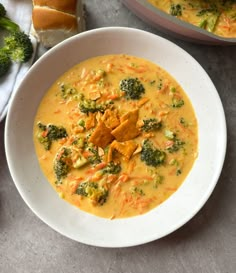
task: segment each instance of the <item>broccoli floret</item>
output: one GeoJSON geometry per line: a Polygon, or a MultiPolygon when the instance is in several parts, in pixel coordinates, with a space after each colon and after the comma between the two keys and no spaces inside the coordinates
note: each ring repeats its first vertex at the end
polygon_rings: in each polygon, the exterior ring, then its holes
{"type": "Polygon", "coordinates": [[[68,173],[71,169],[78,169],[84,166],[88,161],[80,152],[79,150],[74,147],[74,145],[70,146],[65,146],[60,149],[57,154],[54,160],[54,172],[57,179],[57,183],[62,183],[62,179],[66,177],[68,173]]]}
{"type": "Polygon", "coordinates": [[[80,138],[76,139],[74,143],[71,143],[84,151],[90,152],[89,153],[89,154],[86,158],[86,159],[90,164],[95,165],[100,164],[102,160],[100,154],[99,156],[98,148],[91,143],[87,141],[90,136],[90,134],[87,134],[89,135],[85,138],[80,138]]]}
{"type": "Polygon", "coordinates": [[[3,40],[4,40],[4,44],[1,50],[5,51],[6,54],[10,57],[12,61],[23,63],[28,61],[31,57],[33,53],[33,46],[29,36],[22,31],[21,30],[18,24],[17,24],[7,17],[6,16],[6,11],[5,7],[1,4],[0,5],[0,27],[10,32],[3,40]]]}
{"type": "Polygon", "coordinates": [[[154,179],[153,182],[153,186],[154,188],[158,188],[159,185],[163,183],[164,177],[161,175],[157,174],[154,179]]]}
{"type": "Polygon", "coordinates": [[[31,41],[27,35],[20,31],[20,27],[10,19],[11,18],[6,17],[6,10],[4,6],[0,2],[0,27],[6,30],[11,33],[3,39],[4,43],[0,51],[0,77],[5,75],[9,70],[11,65],[11,61],[21,62],[25,62],[29,60],[32,55],[33,51],[33,47],[31,41]]]}
{"type": "Polygon", "coordinates": [[[0,77],[5,75],[9,70],[11,66],[11,60],[10,58],[4,51],[0,50],[0,77]]]}
{"type": "Polygon", "coordinates": [[[179,151],[181,149],[185,143],[185,142],[180,140],[176,138],[173,140],[173,146],[172,144],[169,148],[168,146],[167,150],[170,154],[171,153],[179,151]]]}
{"type": "Polygon", "coordinates": [[[209,31],[209,32],[213,32],[218,21],[219,15],[220,17],[220,12],[217,11],[219,10],[212,8],[214,9],[208,9],[202,10],[196,15],[199,16],[205,15],[204,16],[204,17],[201,21],[199,25],[200,27],[209,31]]]}
{"type": "Polygon", "coordinates": [[[94,147],[91,147],[91,146],[86,149],[90,152],[91,152],[91,156],[90,154],[87,159],[88,160],[90,164],[94,165],[98,165],[97,164],[101,163],[101,157],[99,156],[98,149],[94,147]]]}
{"type": "Polygon", "coordinates": [[[92,113],[97,112],[103,112],[105,111],[104,107],[96,103],[96,101],[89,99],[84,99],[80,101],[79,106],[80,111],[87,114],[90,112],[92,113]]]}
{"type": "Polygon", "coordinates": [[[6,17],[7,12],[6,11],[5,7],[0,2],[0,27],[5,29],[9,31],[19,31],[20,29],[18,25],[19,24],[14,23],[10,18],[6,17]]]}
{"type": "Polygon", "coordinates": [[[129,99],[136,100],[140,99],[143,93],[145,93],[145,89],[141,82],[140,82],[138,78],[127,78],[122,80],[121,79],[120,86],[120,90],[124,91],[126,99],[129,99]]]}
{"type": "Polygon", "coordinates": [[[183,146],[185,143],[185,142],[178,139],[176,133],[173,132],[169,130],[166,130],[165,133],[165,137],[168,139],[173,141],[173,144],[171,146],[167,147],[167,151],[170,153],[176,152],[180,150],[183,146]]]}
{"type": "Polygon", "coordinates": [[[23,63],[28,61],[31,57],[33,53],[33,48],[32,43],[28,35],[21,31],[15,31],[10,34],[4,38],[4,44],[2,50],[6,52],[8,54],[12,61],[23,63]]]}
{"type": "Polygon", "coordinates": [[[58,126],[51,124],[45,125],[40,122],[39,121],[38,126],[39,130],[38,137],[39,142],[44,145],[45,150],[50,150],[52,143],[52,142],[57,140],[63,138],[67,137],[67,133],[65,128],[60,126],[58,126]]]}
{"type": "Polygon", "coordinates": [[[113,162],[109,162],[107,165],[102,171],[105,175],[106,173],[111,174],[118,174],[121,170],[121,168],[120,164],[116,164],[113,162]]]}
{"type": "Polygon", "coordinates": [[[199,16],[201,16],[211,14],[215,14],[219,13],[219,11],[217,7],[218,6],[213,5],[215,6],[211,6],[210,8],[206,8],[199,11],[198,11],[196,15],[199,16]]]}
{"type": "Polygon", "coordinates": [[[85,181],[87,182],[84,182],[80,183],[76,191],[76,194],[89,198],[94,204],[99,205],[103,205],[107,200],[108,194],[108,190],[103,187],[98,185],[97,183],[85,181]]]}
{"type": "Polygon", "coordinates": [[[181,16],[182,14],[182,6],[180,4],[176,4],[176,6],[173,2],[170,7],[170,14],[173,16],[181,16]]]}
{"type": "Polygon", "coordinates": [[[67,147],[62,147],[56,155],[54,162],[53,168],[57,181],[57,183],[62,183],[62,179],[65,178],[70,170],[70,159],[69,157],[71,153],[70,149],[66,148],[67,147]]]}
{"type": "Polygon", "coordinates": [[[164,163],[166,157],[166,153],[154,147],[151,141],[147,139],[143,142],[142,146],[141,155],[141,160],[145,162],[147,164],[145,165],[156,167],[164,163]]]}
{"type": "Polygon", "coordinates": [[[60,85],[60,87],[61,95],[63,99],[67,99],[69,97],[73,95],[76,95],[78,93],[76,88],[70,86],[63,83],[63,84],[60,85]]]}
{"type": "Polygon", "coordinates": [[[179,108],[183,106],[184,104],[184,100],[179,98],[174,97],[173,99],[172,97],[172,102],[171,106],[174,108],[179,108]]]}
{"type": "Polygon", "coordinates": [[[130,188],[131,193],[137,195],[144,196],[145,194],[143,190],[144,189],[139,188],[135,186],[134,186],[130,188]]]}
{"type": "Polygon", "coordinates": [[[33,46],[29,36],[22,31],[21,30],[18,24],[17,24],[7,17],[6,16],[6,11],[5,7],[1,4],[0,5],[0,27],[6,30],[10,33],[5,36],[3,40],[4,42],[3,47],[0,49],[3,51],[7,54],[12,61],[23,63],[28,61],[32,56],[33,52],[33,46]]]}
{"type": "Polygon", "coordinates": [[[141,126],[142,131],[148,132],[153,131],[160,129],[162,125],[161,121],[159,121],[155,118],[151,118],[149,119],[143,120],[143,124],[144,123],[142,127],[141,126]]]}
{"type": "Polygon", "coordinates": [[[105,111],[109,106],[110,105],[114,103],[111,101],[107,101],[103,103],[98,104],[95,100],[87,99],[82,95],[79,104],[79,108],[81,112],[88,114],[89,112],[93,113],[98,112],[104,113],[105,111]]]}
{"type": "Polygon", "coordinates": [[[182,173],[181,169],[177,169],[176,172],[177,177],[178,176],[182,174],[182,173]]]}
{"type": "Polygon", "coordinates": [[[182,116],[179,120],[180,124],[184,126],[184,127],[188,127],[189,124],[188,123],[182,116]]]}
{"type": "Polygon", "coordinates": [[[167,139],[172,140],[176,138],[176,134],[173,132],[169,130],[165,130],[165,136],[167,139]]]}

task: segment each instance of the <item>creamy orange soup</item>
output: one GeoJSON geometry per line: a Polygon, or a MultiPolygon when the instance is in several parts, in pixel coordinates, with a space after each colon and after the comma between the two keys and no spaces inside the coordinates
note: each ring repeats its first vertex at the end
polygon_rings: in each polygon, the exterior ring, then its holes
{"type": "Polygon", "coordinates": [[[146,0],[154,6],[161,10],[182,20],[194,25],[202,28],[219,36],[230,38],[236,38],[236,1],[234,0],[187,0],[189,1],[181,0],[146,0]]]}
{"type": "Polygon", "coordinates": [[[172,76],[160,67],[144,59],[126,55],[107,55],[89,59],[80,63],[61,76],[51,87],[42,100],[37,112],[35,119],[33,136],[38,160],[44,174],[59,196],[84,211],[98,216],[112,219],[136,216],[147,212],[161,204],[177,190],[183,182],[191,169],[197,156],[198,139],[197,120],[191,103],[181,87],[172,76]]]}

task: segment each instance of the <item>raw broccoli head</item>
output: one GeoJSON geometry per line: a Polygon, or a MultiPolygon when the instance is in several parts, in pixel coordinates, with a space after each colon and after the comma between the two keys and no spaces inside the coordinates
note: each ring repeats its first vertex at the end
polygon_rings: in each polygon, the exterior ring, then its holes
{"type": "Polygon", "coordinates": [[[8,54],[12,61],[19,62],[23,63],[28,61],[31,57],[33,53],[33,47],[30,39],[28,35],[23,32],[19,31],[15,31],[10,34],[4,38],[4,43],[3,50],[8,54]]]}
{"type": "Polygon", "coordinates": [[[6,17],[7,12],[3,4],[0,3],[0,28],[1,28],[7,31],[7,35],[3,40],[4,43],[0,50],[0,77],[6,74],[9,69],[11,65],[11,61],[23,63],[28,61],[31,57],[33,53],[33,46],[30,39],[28,35],[21,31],[19,25],[12,21],[10,18],[6,17]]]}
{"type": "Polygon", "coordinates": [[[145,165],[156,167],[163,164],[165,160],[166,156],[166,153],[154,147],[151,141],[147,139],[143,142],[142,146],[141,155],[141,160],[145,162],[147,164],[145,165]]]}
{"type": "Polygon", "coordinates": [[[143,93],[145,93],[145,89],[142,84],[139,80],[138,78],[128,78],[121,80],[120,85],[120,90],[121,90],[125,92],[125,97],[128,99],[136,100],[140,99],[143,93]]]}
{"type": "Polygon", "coordinates": [[[10,68],[11,64],[11,60],[10,58],[4,51],[0,50],[0,77],[5,75],[8,71],[10,68]]]}

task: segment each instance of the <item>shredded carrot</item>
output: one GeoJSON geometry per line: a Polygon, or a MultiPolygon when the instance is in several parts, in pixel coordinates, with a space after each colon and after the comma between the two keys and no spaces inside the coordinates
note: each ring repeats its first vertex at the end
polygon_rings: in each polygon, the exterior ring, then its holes
{"type": "Polygon", "coordinates": [[[128,174],[122,173],[124,174],[120,175],[120,178],[119,176],[118,182],[123,182],[121,183],[126,182],[130,179],[129,178],[128,174]]]}
{"type": "Polygon", "coordinates": [[[107,163],[106,162],[102,162],[98,164],[97,164],[94,169],[97,170],[104,169],[102,168],[106,167],[107,163]]]}
{"type": "Polygon", "coordinates": [[[143,136],[145,138],[151,138],[155,136],[155,134],[153,133],[144,133],[143,136]]]}
{"type": "Polygon", "coordinates": [[[111,175],[108,175],[106,183],[107,182],[109,184],[115,182],[118,178],[118,176],[113,174],[109,174],[111,175]]]}
{"type": "Polygon", "coordinates": [[[68,138],[63,138],[59,140],[59,143],[62,145],[66,143],[67,139],[68,138]]]}
{"type": "Polygon", "coordinates": [[[112,220],[116,218],[115,214],[111,214],[113,215],[108,219],[112,220]]]}
{"type": "Polygon", "coordinates": [[[47,157],[45,154],[41,156],[40,159],[41,160],[45,160],[47,157]]]}
{"type": "Polygon", "coordinates": [[[131,176],[130,179],[136,179],[144,181],[144,180],[153,181],[153,177],[151,176],[131,176]]]}
{"type": "MultiPolygon", "coordinates": [[[[97,171],[102,169],[108,164],[104,162],[100,162],[102,163],[97,164],[95,167],[91,168],[86,171],[87,174],[93,174],[97,171]]],[[[83,154],[84,157],[86,157],[85,155],[87,151],[86,150],[83,154]]]]}
{"type": "Polygon", "coordinates": [[[81,154],[86,158],[88,158],[88,157],[93,155],[93,153],[89,151],[85,151],[81,154]]]}
{"type": "Polygon", "coordinates": [[[78,182],[80,182],[84,180],[84,177],[74,177],[74,181],[75,180],[78,182]]]}
{"type": "Polygon", "coordinates": [[[119,196],[121,192],[121,187],[119,185],[115,185],[115,186],[111,188],[111,193],[113,196],[113,197],[117,199],[118,195],[119,196]]]}
{"type": "Polygon", "coordinates": [[[43,131],[41,135],[43,136],[41,137],[47,137],[48,133],[48,130],[44,130],[46,131],[43,131]]]}
{"type": "Polygon", "coordinates": [[[129,160],[127,171],[128,174],[131,174],[133,171],[136,165],[136,161],[135,160],[131,160],[130,162],[129,160]]]}
{"type": "Polygon", "coordinates": [[[143,73],[147,71],[147,67],[143,66],[138,66],[138,67],[130,65],[127,65],[126,67],[131,70],[135,71],[137,73],[143,73]]]}
{"type": "Polygon", "coordinates": [[[74,138],[73,136],[72,136],[68,138],[68,143],[69,145],[73,143],[75,139],[74,138]]]}
{"type": "Polygon", "coordinates": [[[166,148],[171,147],[173,146],[174,142],[171,140],[169,140],[165,142],[165,146],[166,148]]]}
{"type": "Polygon", "coordinates": [[[160,111],[158,114],[159,117],[161,117],[165,116],[170,112],[166,111],[160,111]]]}
{"type": "Polygon", "coordinates": [[[138,102],[138,106],[141,107],[142,106],[150,100],[149,98],[145,97],[141,98],[138,102]]]}
{"type": "Polygon", "coordinates": [[[90,176],[90,181],[94,182],[98,182],[101,178],[103,175],[101,172],[95,172],[95,173],[91,178],[90,176]]]}
{"type": "Polygon", "coordinates": [[[112,100],[118,99],[120,96],[117,94],[113,94],[108,96],[107,95],[107,99],[112,100]]]}

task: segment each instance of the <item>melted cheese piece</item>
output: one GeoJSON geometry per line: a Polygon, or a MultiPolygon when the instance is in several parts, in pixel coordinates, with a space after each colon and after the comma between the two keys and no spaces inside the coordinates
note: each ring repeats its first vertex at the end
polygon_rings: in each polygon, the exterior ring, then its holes
{"type": "Polygon", "coordinates": [[[126,55],[107,55],[86,60],[72,68],[58,79],[51,87],[42,100],[35,117],[34,130],[34,143],[40,166],[46,177],[53,187],[64,199],[82,210],[95,215],[111,219],[129,217],[145,213],[156,207],[177,191],[190,171],[197,156],[198,136],[197,121],[191,103],[181,87],[167,72],[160,67],[144,59],[126,55]],[[106,136],[106,146],[98,147],[93,146],[102,161],[98,164],[92,165],[86,161],[89,155],[89,150],[81,146],[81,140],[87,141],[94,131],[99,132],[99,124],[104,121],[113,128],[100,131],[106,136]],[[53,142],[50,150],[46,151],[38,139],[39,132],[38,121],[45,125],[52,124],[66,128],[68,137],[53,142]],[[72,165],[68,174],[60,183],[55,183],[56,179],[53,166],[56,155],[62,147],[69,147],[73,149],[71,159],[72,165]],[[147,139],[152,142],[154,147],[166,153],[165,163],[155,167],[146,165],[140,158],[143,141],[147,139]],[[139,100],[126,99],[119,87],[121,80],[126,78],[138,78],[143,85],[145,92],[139,100]],[[104,204],[100,205],[96,202],[96,194],[91,198],[80,196],[76,191],[83,181],[93,182],[107,190],[108,194],[104,204]],[[94,101],[98,105],[105,105],[109,109],[106,113],[98,112],[88,114],[81,112],[79,105],[83,96],[88,99],[93,92],[99,94],[94,101]],[[109,133],[127,121],[131,124],[125,131],[131,132],[130,137],[127,141],[121,142],[109,133]],[[144,120],[153,118],[161,122],[162,126],[154,131],[144,132],[142,128],[144,120]],[[111,160],[120,165],[121,171],[117,174],[104,173],[103,169],[107,166],[109,155],[111,160]],[[132,127],[139,131],[139,135],[132,135],[132,127]],[[86,129],[86,124],[91,124],[91,118],[93,124],[86,129]],[[64,92],[66,85],[68,93],[64,92]],[[111,99],[114,104],[108,104],[111,99]],[[112,138],[107,140],[107,135],[112,138]]]}
{"type": "Polygon", "coordinates": [[[154,6],[168,14],[175,16],[180,19],[191,24],[202,28],[210,32],[222,37],[231,38],[236,38],[236,2],[228,0],[229,1],[223,1],[219,0],[215,1],[211,0],[209,1],[199,0],[195,1],[189,0],[190,1],[178,0],[146,0],[154,6]]]}

